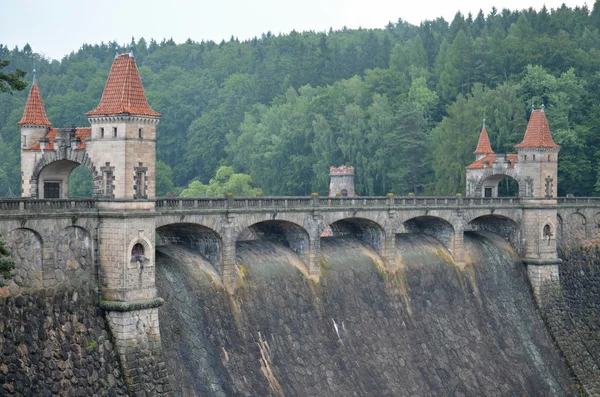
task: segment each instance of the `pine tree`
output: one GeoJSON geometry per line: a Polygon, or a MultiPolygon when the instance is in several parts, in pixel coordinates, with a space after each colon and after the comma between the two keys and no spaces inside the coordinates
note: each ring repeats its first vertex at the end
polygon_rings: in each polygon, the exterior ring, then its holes
{"type": "MultiPolygon", "coordinates": [[[[4,280],[8,280],[12,278],[11,270],[15,268],[15,264],[10,255],[10,251],[3,239],[1,234],[0,236],[0,275],[4,280]]],[[[5,285],[0,280],[0,287],[5,285]]]]}

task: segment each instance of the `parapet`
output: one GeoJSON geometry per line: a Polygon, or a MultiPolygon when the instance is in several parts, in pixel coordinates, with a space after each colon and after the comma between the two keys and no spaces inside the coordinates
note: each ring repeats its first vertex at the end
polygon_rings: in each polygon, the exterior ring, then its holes
{"type": "Polygon", "coordinates": [[[352,166],[348,166],[342,165],[339,167],[331,166],[330,169],[330,176],[336,175],[337,176],[349,175],[353,176],[354,174],[354,167],[352,166]]]}

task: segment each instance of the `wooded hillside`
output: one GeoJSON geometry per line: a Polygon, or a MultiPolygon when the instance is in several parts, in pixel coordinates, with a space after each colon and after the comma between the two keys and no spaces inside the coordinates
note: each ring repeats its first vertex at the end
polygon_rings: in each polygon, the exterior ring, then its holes
{"type": "MultiPolygon", "coordinates": [[[[221,165],[232,166],[235,172],[248,174],[265,195],[304,195],[327,192],[329,165],[355,165],[357,192],[362,195],[409,194],[453,194],[464,191],[466,167],[472,160],[483,117],[495,152],[513,152],[512,145],[521,141],[532,105],[545,107],[555,141],[563,147],[559,156],[559,196],[570,192],[578,196],[600,194],[600,20],[600,1],[592,9],[562,7],[555,10],[492,11],[489,15],[456,15],[450,23],[440,18],[414,26],[400,20],[383,28],[297,33],[275,36],[269,33],[242,43],[235,38],[220,43],[188,41],[177,46],[172,40],[135,40],[134,51],[151,107],[164,115],[158,129],[158,194],[186,187],[193,179],[207,184],[221,165]]],[[[12,62],[4,71],[31,70],[35,59],[37,79],[50,121],[57,127],[88,124],[84,114],[98,104],[115,52],[129,52],[129,47],[112,43],[87,45],[59,61],[50,61],[33,52],[30,47],[10,49],[0,44],[0,58],[12,62]]],[[[20,136],[18,126],[28,89],[13,95],[0,95],[0,196],[20,194],[20,136]]],[[[77,173],[72,193],[87,194],[85,177],[77,173]]]]}

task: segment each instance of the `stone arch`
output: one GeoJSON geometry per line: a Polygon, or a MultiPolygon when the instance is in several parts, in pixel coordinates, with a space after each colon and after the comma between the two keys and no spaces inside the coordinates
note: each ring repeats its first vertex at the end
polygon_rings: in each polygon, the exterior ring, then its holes
{"type": "Polygon", "coordinates": [[[139,266],[143,266],[143,263],[153,263],[154,251],[152,243],[147,237],[143,236],[138,236],[130,240],[126,253],[127,256],[132,258],[130,260],[130,262],[137,261],[137,259],[130,256],[134,246],[138,244],[142,245],[144,249],[144,257],[139,265],[139,266]]]}
{"type": "Polygon", "coordinates": [[[310,244],[310,237],[308,231],[297,223],[286,220],[273,219],[271,220],[265,220],[254,223],[239,232],[236,237],[236,241],[261,239],[278,242],[286,246],[299,255],[308,267],[309,262],[310,244]]]}
{"type": "Polygon", "coordinates": [[[519,228],[516,222],[512,219],[501,215],[492,214],[488,215],[483,215],[472,219],[469,223],[470,230],[477,231],[485,231],[494,233],[499,235],[509,242],[513,248],[518,249],[520,240],[519,235],[519,228]]]}
{"type": "Polygon", "coordinates": [[[427,215],[423,215],[408,219],[402,224],[407,233],[421,233],[435,238],[439,241],[453,254],[455,253],[454,244],[455,230],[451,223],[444,219],[439,217],[427,215]]]}
{"type": "Polygon", "coordinates": [[[571,247],[581,246],[587,239],[586,232],[587,220],[583,213],[575,212],[569,215],[567,225],[563,226],[567,233],[563,239],[568,246],[571,247]]]}
{"type": "Polygon", "coordinates": [[[525,197],[527,188],[526,183],[523,182],[517,172],[514,168],[499,169],[489,168],[485,168],[479,179],[475,182],[473,196],[476,197],[484,197],[484,191],[483,189],[486,181],[494,180],[496,188],[496,196],[497,194],[497,186],[501,180],[507,177],[514,179],[518,185],[518,197],[525,197]]]}
{"type": "Polygon", "coordinates": [[[94,245],[92,237],[89,231],[81,227],[72,225],[63,228],[54,239],[54,263],[52,269],[44,268],[45,275],[44,280],[45,286],[54,286],[63,283],[78,285],[97,280],[97,269],[95,268],[93,259],[94,245]]]}
{"type": "MultiPolygon", "coordinates": [[[[182,245],[198,253],[216,268],[220,268],[223,255],[223,241],[221,236],[213,229],[197,223],[169,223],[156,228],[156,232],[160,239],[160,243],[166,245],[182,245]]],[[[146,253],[150,252],[152,246],[144,246],[146,253]]],[[[130,253],[135,243],[132,239],[131,246],[128,248],[130,253]]]]}
{"type": "Polygon", "coordinates": [[[39,181],[43,171],[54,164],[55,166],[64,165],[66,170],[67,181],[70,174],[77,166],[81,165],[90,171],[93,179],[93,197],[99,197],[101,193],[101,189],[102,177],[99,175],[95,166],[85,150],[76,150],[69,148],[60,148],[56,150],[45,151],[36,163],[33,170],[30,181],[30,190],[32,198],[41,198],[39,181]]]}
{"type": "MultiPolygon", "coordinates": [[[[367,243],[372,246],[375,250],[381,254],[385,239],[385,229],[377,222],[371,219],[360,217],[345,217],[332,222],[327,226],[330,228],[332,237],[341,236],[354,236],[367,243]]],[[[322,237],[330,237],[326,235],[322,237]]]]}
{"type": "Polygon", "coordinates": [[[22,288],[43,288],[44,284],[44,267],[43,256],[44,247],[42,238],[39,233],[32,229],[26,228],[17,228],[11,230],[4,236],[7,246],[11,252],[11,257],[15,263],[14,277],[10,281],[10,283],[22,288]]]}

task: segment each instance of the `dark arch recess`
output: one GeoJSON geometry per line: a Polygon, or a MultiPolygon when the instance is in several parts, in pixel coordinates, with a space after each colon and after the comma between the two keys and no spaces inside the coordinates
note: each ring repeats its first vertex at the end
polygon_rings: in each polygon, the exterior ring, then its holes
{"type": "Polygon", "coordinates": [[[485,231],[494,233],[499,235],[509,242],[513,248],[517,249],[519,246],[519,240],[518,225],[510,218],[498,215],[485,215],[473,219],[469,224],[471,230],[476,231],[485,231]]]}
{"type": "Polygon", "coordinates": [[[65,149],[67,150],[50,151],[46,151],[36,163],[30,180],[31,196],[33,198],[39,198],[39,188],[38,183],[41,172],[48,166],[59,161],[69,161],[85,167],[90,171],[93,179],[93,194],[95,198],[101,195],[101,189],[102,177],[98,173],[91,159],[85,150],[81,150],[65,149]]]}
{"type": "Polygon", "coordinates": [[[336,221],[330,224],[331,232],[332,236],[354,236],[371,245],[377,252],[381,253],[382,248],[385,235],[383,228],[377,223],[371,220],[363,218],[347,218],[336,221]]]}
{"type": "Polygon", "coordinates": [[[219,266],[222,258],[222,240],[218,233],[211,229],[202,225],[190,223],[177,223],[158,227],[156,231],[160,238],[161,245],[181,245],[191,249],[199,253],[214,266],[219,266]]]}
{"type": "Polygon", "coordinates": [[[238,236],[238,241],[261,239],[278,242],[289,248],[295,252],[308,264],[310,241],[309,235],[304,228],[292,222],[280,220],[267,220],[250,225],[247,229],[243,230],[238,236]]]}
{"type": "Polygon", "coordinates": [[[452,253],[454,253],[454,246],[453,242],[454,238],[454,228],[449,222],[441,218],[430,216],[420,216],[408,220],[404,222],[404,227],[408,233],[421,233],[435,238],[443,244],[452,253]]]}

